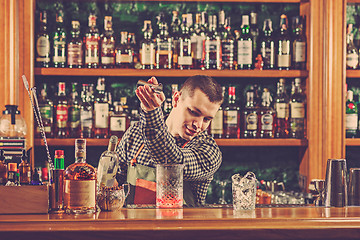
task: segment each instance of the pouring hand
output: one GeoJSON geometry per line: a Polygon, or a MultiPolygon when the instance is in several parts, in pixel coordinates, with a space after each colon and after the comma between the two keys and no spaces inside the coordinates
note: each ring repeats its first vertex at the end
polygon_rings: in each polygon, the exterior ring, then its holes
{"type": "MultiPolygon", "coordinates": [[[[155,93],[155,92],[150,86],[144,85],[146,86],[139,86],[135,91],[135,92],[141,103],[141,108],[146,112],[152,111],[161,106],[165,99],[165,96],[163,92],[159,93],[155,93]]],[[[158,80],[154,77],[152,77],[147,81],[153,84],[158,84],[158,80]]]]}

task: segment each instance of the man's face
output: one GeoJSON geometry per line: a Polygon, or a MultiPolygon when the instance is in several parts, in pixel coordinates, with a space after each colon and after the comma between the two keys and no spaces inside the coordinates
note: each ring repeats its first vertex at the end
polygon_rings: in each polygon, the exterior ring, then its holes
{"type": "Polygon", "coordinates": [[[170,128],[169,129],[172,135],[174,136],[178,135],[186,140],[190,140],[206,129],[209,125],[211,121],[220,107],[220,103],[212,103],[204,93],[200,90],[196,89],[192,97],[188,96],[190,95],[182,96],[180,95],[185,93],[176,92],[173,97],[173,108],[171,114],[172,116],[169,124],[170,128]]]}

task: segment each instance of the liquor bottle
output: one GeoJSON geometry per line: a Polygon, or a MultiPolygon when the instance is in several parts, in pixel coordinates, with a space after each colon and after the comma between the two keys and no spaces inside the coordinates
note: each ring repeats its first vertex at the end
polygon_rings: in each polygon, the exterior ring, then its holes
{"type": "Polygon", "coordinates": [[[223,114],[224,118],[224,137],[227,138],[240,138],[240,109],[236,102],[235,87],[233,86],[229,86],[228,91],[228,104],[225,106],[223,114]]]}
{"type": "Polygon", "coordinates": [[[56,67],[60,67],[62,68],[66,66],[66,32],[64,28],[63,19],[63,12],[64,11],[60,10],[57,12],[56,19],[56,29],[53,35],[53,66],[56,67]]]}
{"type": "Polygon", "coordinates": [[[254,86],[251,86],[250,90],[246,92],[246,103],[243,112],[243,138],[256,138],[257,136],[258,122],[258,108],[255,104],[254,100],[255,94],[254,86]]]}
{"type": "Polygon", "coordinates": [[[231,21],[230,17],[225,18],[225,13],[222,11],[220,11],[219,16],[219,26],[223,25],[224,26],[220,28],[221,43],[222,57],[222,69],[226,69],[233,70],[234,68],[234,51],[235,39],[232,33],[231,32],[231,25],[230,21],[231,21]]]}
{"type": "Polygon", "coordinates": [[[100,38],[98,29],[96,26],[96,17],[94,14],[90,14],[88,20],[88,29],[86,33],[85,34],[84,40],[85,52],[85,66],[88,68],[98,68],[100,63],[99,60],[100,38]]]}
{"type": "Polygon", "coordinates": [[[64,173],[64,208],[67,213],[84,214],[95,213],[96,209],[96,169],[92,166],[86,162],[86,139],[75,139],[75,162],[67,167],[64,173]]]}
{"type": "Polygon", "coordinates": [[[114,32],[112,28],[112,17],[110,16],[105,16],[104,21],[104,32],[101,37],[100,44],[101,42],[101,64],[102,68],[113,68],[115,64],[115,41],[114,32]]]}
{"type": "Polygon", "coordinates": [[[115,135],[119,137],[122,137],[127,129],[130,127],[130,115],[126,112],[121,104],[117,104],[119,105],[115,105],[115,110],[109,116],[109,127],[110,135],[115,135]]]}
{"type": "Polygon", "coordinates": [[[81,97],[80,116],[80,121],[81,133],[80,131],[81,138],[92,138],[93,136],[93,106],[91,101],[91,97],[90,86],[87,84],[83,84],[82,87],[81,97]]]}
{"type": "Polygon", "coordinates": [[[253,42],[252,46],[253,48],[253,57],[255,58],[259,52],[259,31],[260,33],[257,22],[257,18],[258,14],[254,11],[251,11],[250,14],[250,32],[253,42]]]}
{"type": "Polygon", "coordinates": [[[55,110],[56,108],[56,122],[55,137],[60,138],[64,138],[68,137],[69,133],[68,126],[67,127],[68,121],[68,102],[65,90],[65,82],[59,82],[58,85],[58,93],[55,110]]]}
{"type": "Polygon", "coordinates": [[[204,68],[202,59],[203,53],[203,43],[205,39],[206,35],[207,21],[207,15],[206,11],[201,13],[197,13],[195,16],[195,20],[194,29],[192,33],[191,34],[192,52],[193,58],[193,64],[195,69],[200,69],[204,68]]]}
{"type": "Polygon", "coordinates": [[[301,88],[301,79],[299,78],[295,78],[292,90],[292,93],[290,97],[290,134],[289,134],[291,138],[297,138],[301,139],[305,137],[305,118],[306,114],[305,111],[306,97],[301,88]]]}
{"type": "MultiPolygon", "coordinates": [[[[213,138],[218,138],[216,139],[224,138],[224,104],[222,104],[219,108],[217,112],[211,122],[210,127],[210,134],[211,134],[213,138]]],[[[222,87],[222,91],[223,97],[225,94],[225,86],[222,87]]],[[[231,116],[231,113],[230,114],[231,116]]]]}
{"type": "Polygon", "coordinates": [[[97,89],[97,93],[95,97],[94,106],[94,134],[95,138],[107,138],[108,136],[108,124],[109,108],[109,104],[105,94],[105,79],[100,77],[98,81],[96,89],[97,89]]]}
{"type": "Polygon", "coordinates": [[[287,138],[289,135],[289,98],[287,94],[286,95],[285,84],[285,80],[284,78],[280,78],[278,83],[277,84],[277,94],[274,100],[274,108],[276,112],[275,129],[275,138],[287,138]]]}
{"type": "Polygon", "coordinates": [[[5,162],[4,150],[0,149],[0,185],[5,185],[7,182],[7,164],[5,162]]]}
{"type": "Polygon", "coordinates": [[[118,142],[118,137],[114,135],[112,135],[109,140],[108,149],[101,154],[97,170],[97,181],[98,189],[105,187],[113,187],[115,184],[115,180],[118,169],[119,160],[119,156],[117,152],[115,152],[115,149],[118,142]]]}
{"type": "Polygon", "coordinates": [[[215,15],[210,15],[209,18],[209,30],[204,41],[203,52],[203,57],[204,69],[216,69],[221,70],[222,66],[221,61],[221,39],[219,33],[218,35],[217,26],[217,16],[215,15]]]}
{"type": "Polygon", "coordinates": [[[63,212],[63,203],[64,181],[64,151],[62,150],[55,150],[54,161],[53,179],[51,184],[50,193],[50,198],[49,200],[50,204],[50,208],[52,212],[60,213],[63,212]]]}
{"type": "Polygon", "coordinates": [[[259,114],[258,118],[259,120],[258,122],[259,134],[258,134],[260,138],[274,138],[274,126],[275,122],[274,120],[276,111],[275,113],[274,109],[271,106],[272,99],[269,90],[266,88],[263,89],[261,108],[260,106],[259,110],[259,114]]]}
{"type": "Polygon", "coordinates": [[[358,123],[358,109],[356,104],[353,99],[353,92],[352,90],[348,90],[347,92],[346,111],[346,119],[345,124],[346,134],[346,138],[352,138],[356,137],[357,133],[358,123]]]}
{"type": "Polygon", "coordinates": [[[189,32],[190,24],[191,24],[189,20],[193,16],[190,14],[183,14],[182,17],[182,32],[179,38],[178,61],[178,66],[181,70],[186,69],[191,69],[193,65],[192,52],[191,46],[192,47],[190,34],[189,32]]]}
{"type": "Polygon", "coordinates": [[[31,179],[32,179],[30,184],[33,185],[43,185],[41,178],[41,168],[35,168],[32,175],[31,179]]]}
{"type": "Polygon", "coordinates": [[[7,181],[6,185],[19,185],[19,180],[17,176],[17,169],[18,171],[17,163],[13,162],[9,162],[8,164],[7,177],[7,181]]]}
{"type": "Polygon", "coordinates": [[[253,40],[250,33],[249,19],[249,15],[243,15],[242,18],[241,32],[240,37],[237,41],[237,59],[238,69],[251,69],[253,66],[253,40]]]}
{"type": "Polygon", "coordinates": [[[347,30],[346,41],[347,50],[346,57],[346,65],[347,69],[357,69],[359,65],[359,58],[358,51],[355,46],[353,42],[353,35],[352,31],[353,27],[353,24],[348,24],[347,30]]]}
{"type": "Polygon", "coordinates": [[[164,15],[161,13],[159,16],[159,20],[158,27],[160,32],[157,35],[155,41],[155,50],[156,48],[155,60],[156,68],[159,69],[171,69],[172,67],[172,57],[173,53],[172,44],[172,38],[169,36],[168,27],[167,23],[165,22],[164,15]]]}
{"type": "MultiPolygon", "coordinates": [[[[40,97],[39,95],[38,102],[39,108],[41,115],[44,128],[44,131],[47,137],[53,137],[54,124],[53,117],[53,112],[54,105],[53,101],[49,98],[47,92],[48,88],[47,87],[47,83],[43,83],[43,86],[40,92],[40,97]]],[[[41,133],[39,127],[40,126],[35,125],[35,137],[38,138],[42,138],[41,133]]]]}
{"type": "Polygon", "coordinates": [[[70,132],[69,136],[72,138],[76,138],[80,137],[81,126],[80,123],[80,112],[81,100],[79,96],[78,97],[77,86],[78,86],[77,82],[73,82],[75,83],[72,83],[72,90],[69,102],[69,109],[68,111],[69,115],[68,120],[69,118],[69,126],[70,132]]]}
{"type": "Polygon", "coordinates": [[[29,185],[31,181],[31,170],[30,165],[28,161],[28,158],[27,153],[25,149],[22,150],[21,162],[19,165],[20,183],[20,185],[29,185]]]}
{"type": "Polygon", "coordinates": [[[72,21],[72,28],[70,32],[70,35],[69,40],[67,46],[67,64],[69,68],[82,68],[83,64],[83,42],[80,37],[80,25],[79,21],[72,21]]]}
{"type": "Polygon", "coordinates": [[[35,39],[36,45],[36,50],[35,65],[38,67],[49,67],[50,61],[50,38],[47,27],[47,13],[46,11],[42,11],[41,13],[40,11],[40,24],[38,32],[36,36],[36,41],[35,39]]]}
{"type": "Polygon", "coordinates": [[[134,54],[133,50],[128,42],[128,33],[124,31],[120,32],[121,38],[120,44],[116,47],[115,53],[116,55],[115,61],[116,67],[121,68],[133,68],[134,66],[133,56],[134,54]]]}
{"type": "Polygon", "coordinates": [[[155,45],[152,39],[152,32],[153,32],[150,20],[145,20],[144,22],[144,26],[143,31],[144,37],[140,44],[140,59],[142,67],[142,69],[153,69],[155,64],[155,45]]]}
{"type": "Polygon", "coordinates": [[[274,69],[275,67],[275,42],[272,34],[273,34],[272,22],[271,19],[265,19],[264,22],[263,29],[263,33],[260,40],[260,49],[261,55],[263,59],[264,64],[263,68],[266,69],[274,69]]]}
{"type": "Polygon", "coordinates": [[[279,70],[289,70],[291,65],[291,38],[288,29],[288,20],[286,15],[282,13],[280,21],[280,30],[277,42],[277,50],[278,48],[277,55],[277,66],[279,70]]]}
{"type": "Polygon", "coordinates": [[[136,69],[141,69],[142,67],[140,61],[139,50],[139,46],[136,41],[135,33],[128,33],[128,43],[131,49],[133,57],[132,60],[133,58],[132,66],[136,69]]]}
{"type": "Polygon", "coordinates": [[[301,16],[297,16],[293,18],[293,28],[292,26],[294,38],[292,45],[293,58],[292,61],[292,68],[295,69],[302,70],[306,69],[306,56],[307,42],[306,37],[304,32],[305,18],[301,16]]]}
{"type": "Polygon", "coordinates": [[[178,68],[178,58],[180,51],[180,36],[182,35],[181,24],[180,20],[179,19],[179,12],[177,11],[172,11],[172,21],[170,25],[170,35],[172,39],[173,47],[173,61],[172,59],[173,68],[176,69],[178,68]]]}

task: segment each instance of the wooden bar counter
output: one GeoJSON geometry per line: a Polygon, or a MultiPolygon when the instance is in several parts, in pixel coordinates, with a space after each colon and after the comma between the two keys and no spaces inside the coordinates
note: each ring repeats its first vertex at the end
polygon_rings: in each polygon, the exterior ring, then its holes
{"type": "Polygon", "coordinates": [[[51,214],[17,215],[0,215],[0,239],[34,239],[38,240],[49,239],[170,239],[254,239],[360,239],[360,207],[333,208],[315,207],[281,207],[279,208],[257,208],[253,211],[244,211],[234,213],[232,208],[186,208],[178,210],[174,209],[123,209],[112,212],[99,212],[95,214],[85,215],[51,214]]]}

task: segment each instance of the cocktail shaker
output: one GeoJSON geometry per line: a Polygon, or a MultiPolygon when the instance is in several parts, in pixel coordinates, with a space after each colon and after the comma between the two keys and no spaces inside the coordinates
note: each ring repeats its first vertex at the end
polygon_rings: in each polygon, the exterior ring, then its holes
{"type": "Polygon", "coordinates": [[[347,179],[347,174],[346,159],[328,159],[327,164],[325,184],[325,207],[343,207],[348,205],[347,179]]]}
{"type": "Polygon", "coordinates": [[[349,179],[350,179],[349,184],[349,205],[354,206],[360,206],[360,168],[350,168],[349,179]]]}

